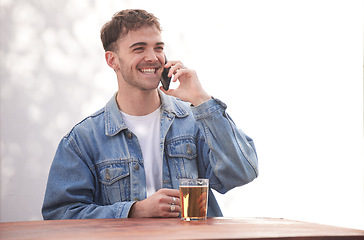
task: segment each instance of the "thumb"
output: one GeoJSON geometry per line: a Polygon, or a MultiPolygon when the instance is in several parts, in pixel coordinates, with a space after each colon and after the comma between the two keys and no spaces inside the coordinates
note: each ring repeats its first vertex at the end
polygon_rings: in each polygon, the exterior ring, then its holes
{"type": "Polygon", "coordinates": [[[175,93],[176,89],[169,89],[167,92],[161,85],[159,89],[163,92],[168,95],[175,96],[175,93]]]}

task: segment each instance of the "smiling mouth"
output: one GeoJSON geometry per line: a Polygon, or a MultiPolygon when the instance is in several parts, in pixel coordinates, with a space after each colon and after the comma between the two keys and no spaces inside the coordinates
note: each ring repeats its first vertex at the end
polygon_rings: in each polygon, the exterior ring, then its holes
{"type": "Polygon", "coordinates": [[[139,69],[139,71],[145,74],[152,74],[156,73],[157,69],[158,68],[141,68],[143,69],[139,69]]]}

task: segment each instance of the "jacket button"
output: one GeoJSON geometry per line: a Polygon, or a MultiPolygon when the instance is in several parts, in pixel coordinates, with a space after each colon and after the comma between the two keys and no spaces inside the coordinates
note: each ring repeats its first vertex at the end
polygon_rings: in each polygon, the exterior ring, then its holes
{"type": "Polygon", "coordinates": [[[111,178],[110,174],[109,173],[109,169],[106,169],[106,179],[108,182],[111,178]]]}
{"type": "Polygon", "coordinates": [[[128,139],[131,139],[132,137],[132,133],[128,132],[127,133],[126,135],[128,139]]]}
{"type": "Polygon", "coordinates": [[[190,149],[190,145],[187,145],[187,154],[191,155],[193,153],[191,147],[190,149]]]}
{"type": "Polygon", "coordinates": [[[135,170],[139,170],[139,164],[136,164],[134,167],[135,170]]]}
{"type": "Polygon", "coordinates": [[[134,197],[133,201],[138,201],[140,199],[138,197],[134,197]]]}

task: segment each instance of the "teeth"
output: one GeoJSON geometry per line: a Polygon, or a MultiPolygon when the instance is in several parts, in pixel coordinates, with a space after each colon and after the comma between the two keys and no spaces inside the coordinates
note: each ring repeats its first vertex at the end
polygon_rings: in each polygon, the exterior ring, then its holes
{"type": "Polygon", "coordinates": [[[141,69],[141,72],[146,73],[155,73],[156,68],[155,70],[155,68],[151,68],[147,69],[141,69]]]}

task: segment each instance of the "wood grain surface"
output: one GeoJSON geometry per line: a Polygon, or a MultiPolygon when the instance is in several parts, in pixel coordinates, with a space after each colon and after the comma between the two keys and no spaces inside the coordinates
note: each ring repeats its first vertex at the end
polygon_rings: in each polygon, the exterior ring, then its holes
{"type": "Polygon", "coordinates": [[[337,227],[282,219],[266,218],[209,218],[204,221],[197,221],[185,222],[179,219],[165,218],[144,218],[142,219],[99,219],[77,220],[60,220],[17,222],[0,223],[0,239],[36,239],[40,240],[47,239],[79,239],[83,240],[102,239],[197,239],[286,239],[313,239],[317,240],[324,239],[338,239],[342,240],[347,239],[364,239],[364,231],[360,230],[337,227]]]}

